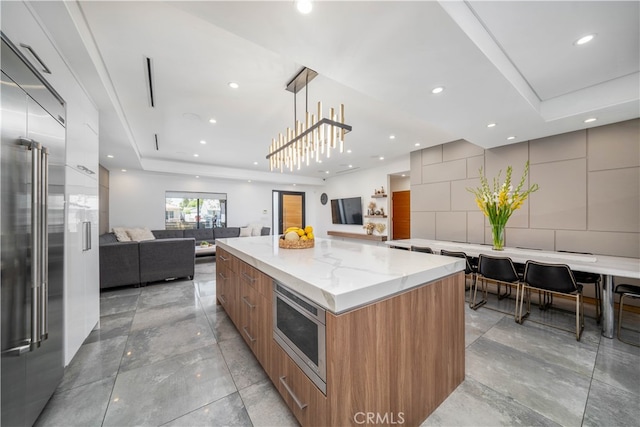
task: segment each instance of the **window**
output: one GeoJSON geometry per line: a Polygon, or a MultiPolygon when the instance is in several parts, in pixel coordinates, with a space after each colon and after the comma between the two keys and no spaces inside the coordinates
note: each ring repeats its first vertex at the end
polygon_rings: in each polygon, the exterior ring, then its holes
{"type": "Polygon", "coordinates": [[[189,229],[202,228],[225,227],[227,222],[226,215],[226,194],[222,193],[169,192],[165,193],[165,229],[189,229]]]}

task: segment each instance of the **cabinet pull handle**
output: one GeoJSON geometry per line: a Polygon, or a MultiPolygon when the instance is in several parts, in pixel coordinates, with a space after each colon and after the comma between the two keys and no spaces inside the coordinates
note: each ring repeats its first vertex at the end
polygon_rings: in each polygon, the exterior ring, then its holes
{"type": "Polygon", "coordinates": [[[242,275],[248,280],[255,283],[256,279],[243,272],[242,271],[242,275]]]}
{"type": "Polygon", "coordinates": [[[226,305],[227,301],[223,294],[222,294],[218,296],[218,300],[219,298],[224,305],[225,303],[226,305]]]}
{"type": "Polygon", "coordinates": [[[221,272],[218,273],[220,277],[224,280],[227,280],[227,277],[221,272]]]}
{"type": "Polygon", "coordinates": [[[20,46],[27,50],[40,65],[41,67],[41,71],[48,74],[52,74],[51,73],[50,69],[49,69],[31,46],[21,43],[20,46]]]}
{"type": "Polygon", "coordinates": [[[307,403],[303,404],[293,392],[288,385],[285,380],[287,376],[280,376],[279,379],[281,383],[285,388],[289,395],[291,396],[298,407],[301,410],[305,409],[308,405],[307,403]]]}
{"type": "Polygon", "coordinates": [[[244,332],[247,336],[251,342],[255,342],[256,340],[256,339],[252,337],[248,331],[246,326],[244,326],[243,329],[244,332]]]}
{"type": "Polygon", "coordinates": [[[249,306],[249,308],[253,309],[257,306],[251,304],[246,298],[246,297],[243,296],[242,299],[244,303],[248,306],[249,306]]]}
{"type": "Polygon", "coordinates": [[[222,255],[218,255],[219,258],[223,261],[228,261],[228,258],[226,258],[222,255]]]}

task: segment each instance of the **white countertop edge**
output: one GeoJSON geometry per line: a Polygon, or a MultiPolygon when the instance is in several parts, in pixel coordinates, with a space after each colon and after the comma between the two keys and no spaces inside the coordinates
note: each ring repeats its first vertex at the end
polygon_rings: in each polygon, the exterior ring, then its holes
{"type": "MultiPolygon", "coordinates": [[[[448,264],[431,268],[412,274],[381,281],[365,287],[337,294],[321,288],[301,278],[286,272],[254,256],[232,246],[224,238],[217,241],[218,246],[248,264],[333,313],[338,314],[390,297],[421,285],[430,283],[464,270],[465,266],[464,260],[451,258],[448,264]]],[[[437,255],[420,254],[424,256],[441,256],[437,255]]]]}

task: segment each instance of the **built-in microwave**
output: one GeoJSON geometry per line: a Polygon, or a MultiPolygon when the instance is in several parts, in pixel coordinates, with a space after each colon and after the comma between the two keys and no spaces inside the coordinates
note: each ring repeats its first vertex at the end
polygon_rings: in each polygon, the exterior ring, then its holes
{"type": "Polygon", "coordinates": [[[274,280],[273,285],[274,296],[273,301],[273,337],[283,349],[324,394],[326,394],[326,344],[325,331],[326,311],[313,302],[274,280]]]}

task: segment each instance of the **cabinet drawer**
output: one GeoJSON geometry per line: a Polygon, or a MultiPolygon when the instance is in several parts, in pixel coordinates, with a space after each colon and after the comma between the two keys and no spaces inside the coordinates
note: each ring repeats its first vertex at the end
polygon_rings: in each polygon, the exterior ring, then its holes
{"type": "Polygon", "coordinates": [[[232,272],[224,268],[216,272],[216,295],[218,300],[224,308],[227,314],[234,324],[238,325],[240,321],[238,317],[239,317],[237,302],[238,297],[237,286],[235,278],[232,272]]]}
{"type": "Polygon", "coordinates": [[[250,347],[254,354],[256,354],[259,337],[258,326],[259,317],[258,316],[258,309],[261,304],[259,300],[258,293],[250,286],[245,282],[241,282],[240,289],[239,306],[240,304],[240,320],[239,331],[245,341],[250,347]]]}
{"type": "Polygon", "coordinates": [[[272,281],[270,277],[248,264],[242,261],[238,260],[238,271],[240,280],[250,285],[257,291],[264,296],[268,296],[268,294],[272,292],[271,283],[272,281]]]}
{"type": "Polygon", "coordinates": [[[220,248],[216,248],[216,269],[223,265],[231,271],[236,272],[237,270],[237,262],[238,262],[237,258],[225,250],[220,248]]]}
{"type": "Polygon", "coordinates": [[[327,398],[300,369],[293,361],[275,341],[271,340],[272,360],[270,378],[298,421],[303,426],[327,426],[327,398]]]}

